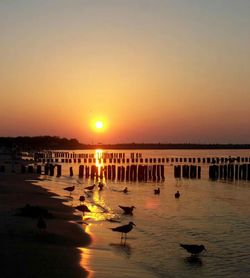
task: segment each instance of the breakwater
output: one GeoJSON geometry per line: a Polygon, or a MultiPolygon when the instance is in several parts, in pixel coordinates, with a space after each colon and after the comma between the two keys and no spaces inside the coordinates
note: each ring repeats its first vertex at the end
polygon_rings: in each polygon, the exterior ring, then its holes
{"type": "MultiPolygon", "coordinates": [[[[204,157],[180,156],[163,156],[159,157],[153,156],[146,156],[139,152],[112,152],[104,153],[101,149],[93,153],[77,153],[65,151],[48,151],[35,153],[33,161],[26,161],[21,166],[21,173],[35,173],[45,175],[61,177],[61,175],[78,176],[79,178],[112,180],[121,181],[163,181],[166,177],[166,169],[171,169],[171,173],[177,179],[195,179],[208,178],[212,180],[226,179],[233,180],[250,180],[250,158],[247,156],[208,156],[204,157]]],[[[5,167],[0,165],[0,172],[5,172],[5,167]]]]}

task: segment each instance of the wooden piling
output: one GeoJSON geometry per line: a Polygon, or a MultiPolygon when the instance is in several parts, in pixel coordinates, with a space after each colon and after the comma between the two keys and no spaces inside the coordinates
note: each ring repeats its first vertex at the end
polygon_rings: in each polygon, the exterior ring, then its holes
{"type": "Polygon", "coordinates": [[[61,165],[57,165],[57,177],[60,177],[62,173],[62,166],[61,165]]]}
{"type": "Polygon", "coordinates": [[[112,167],[112,180],[115,180],[116,178],[116,166],[114,165],[112,165],[111,169],[112,167]]]}
{"type": "Polygon", "coordinates": [[[84,167],[85,166],[81,165],[79,167],[79,176],[78,174],[79,178],[83,178],[84,174],[84,167]]]}
{"type": "Polygon", "coordinates": [[[36,172],[39,176],[40,175],[42,171],[42,169],[41,165],[37,165],[36,172]]]}
{"type": "Polygon", "coordinates": [[[49,174],[50,176],[54,176],[54,166],[55,165],[51,164],[49,166],[49,174]]]}
{"type": "Polygon", "coordinates": [[[73,167],[70,167],[70,175],[72,178],[73,174],[73,167]]]}

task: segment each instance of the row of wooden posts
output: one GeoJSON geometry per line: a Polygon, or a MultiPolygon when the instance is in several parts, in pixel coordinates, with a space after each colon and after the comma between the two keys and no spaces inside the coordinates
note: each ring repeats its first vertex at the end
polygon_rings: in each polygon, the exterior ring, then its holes
{"type": "MultiPolygon", "coordinates": [[[[104,178],[108,180],[129,181],[145,181],[149,180],[158,181],[165,179],[164,165],[150,165],[152,166],[144,165],[133,165],[121,166],[111,165],[105,166],[100,168],[100,172],[98,171],[98,167],[94,165],[90,166],[80,165],[78,174],[79,178],[83,178],[83,177],[92,179],[100,177],[100,180],[104,178]]],[[[38,174],[43,174],[51,176],[57,175],[55,176],[60,177],[62,174],[62,165],[45,164],[44,166],[40,165],[36,165],[36,169],[31,165],[27,166],[23,165],[21,167],[21,173],[26,173],[24,172],[32,173],[36,172],[38,174]],[[54,172],[56,168],[56,173],[54,172]]],[[[70,167],[69,171],[70,173],[70,177],[74,175],[73,171],[73,167],[70,167]]]]}
{"type": "MultiPolygon", "coordinates": [[[[149,180],[158,181],[165,179],[164,164],[144,165],[135,165],[119,166],[112,164],[114,165],[107,165],[101,168],[98,173],[98,167],[94,165],[88,166],[80,164],[78,174],[79,178],[90,178],[92,179],[97,178],[109,180],[128,181],[145,181],[149,180]]],[[[209,165],[209,178],[213,180],[223,179],[240,180],[250,180],[250,164],[233,164],[215,165],[209,165]]],[[[62,174],[62,165],[58,164],[47,164],[43,165],[35,165],[37,166],[30,165],[26,166],[21,164],[21,173],[34,173],[60,177],[62,174]]],[[[197,165],[174,165],[174,178],[182,178],[201,179],[201,166],[197,165]]],[[[69,172],[70,176],[74,176],[73,167],[69,167],[69,172]]],[[[0,166],[0,172],[5,172],[5,166],[0,166]]]]}
{"type": "Polygon", "coordinates": [[[203,164],[224,164],[239,163],[250,162],[250,157],[214,157],[216,158],[209,157],[203,158],[197,157],[190,158],[184,157],[185,158],[179,157],[171,158],[111,158],[107,159],[85,158],[84,159],[78,158],[37,158],[35,161],[39,163],[76,163],[81,164],[79,163],[90,164],[96,164],[96,162],[106,164],[145,164],[143,163],[149,164],[160,163],[158,164],[173,163],[189,163],[196,164],[194,163],[203,164]]]}
{"type": "Polygon", "coordinates": [[[193,165],[177,165],[175,166],[174,167],[174,177],[177,178],[187,178],[196,179],[196,178],[200,179],[201,177],[201,166],[193,165]]]}
{"type": "Polygon", "coordinates": [[[209,178],[213,180],[223,179],[238,180],[250,180],[250,164],[229,164],[227,165],[211,165],[209,168],[209,178]]]}

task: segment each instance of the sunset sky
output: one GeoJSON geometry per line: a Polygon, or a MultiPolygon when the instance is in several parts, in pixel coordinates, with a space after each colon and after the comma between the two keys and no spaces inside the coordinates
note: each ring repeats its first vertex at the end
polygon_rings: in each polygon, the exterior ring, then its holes
{"type": "Polygon", "coordinates": [[[175,143],[250,143],[250,0],[127,0],[71,0],[1,0],[0,5],[0,86],[1,93],[0,112],[0,136],[21,136],[54,135],[70,138],[76,138],[83,143],[128,143],[132,142],[175,143]],[[99,120],[103,122],[103,128],[96,129],[94,123],[99,120]]]}

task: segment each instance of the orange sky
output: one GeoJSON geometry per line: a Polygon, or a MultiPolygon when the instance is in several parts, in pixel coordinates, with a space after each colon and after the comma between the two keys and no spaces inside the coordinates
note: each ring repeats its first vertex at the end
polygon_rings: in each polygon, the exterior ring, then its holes
{"type": "Polygon", "coordinates": [[[250,1],[235,1],[229,0],[213,1],[187,0],[169,1],[96,1],[68,1],[64,0],[50,1],[0,1],[0,27],[1,37],[0,52],[1,116],[0,136],[17,136],[54,135],[77,139],[84,143],[163,142],[226,143],[249,143],[250,131],[248,127],[250,94],[250,38],[249,34],[250,18],[250,1]],[[94,120],[103,119],[105,127],[104,132],[95,132],[91,127],[94,120]]]}

